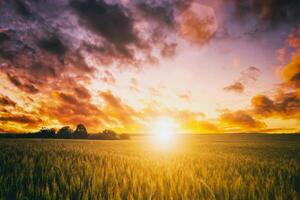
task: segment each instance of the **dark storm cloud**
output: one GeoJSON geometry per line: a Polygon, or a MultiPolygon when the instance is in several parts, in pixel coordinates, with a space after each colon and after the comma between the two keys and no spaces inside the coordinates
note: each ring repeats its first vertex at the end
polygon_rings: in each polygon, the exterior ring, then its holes
{"type": "Polygon", "coordinates": [[[101,35],[115,46],[119,52],[127,56],[130,56],[130,52],[126,46],[130,44],[137,44],[139,40],[134,30],[133,25],[133,20],[125,10],[119,5],[112,5],[108,4],[104,1],[89,0],[85,1],[76,0],[72,0],[70,3],[71,7],[75,9],[81,20],[80,19],[81,24],[92,30],[94,32],[101,35]]]}
{"type": "Polygon", "coordinates": [[[0,7],[0,61],[1,65],[0,73],[9,74],[8,78],[10,82],[23,91],[33,94],[48,88],[58,87],[57,83],[70,77],[87,81],[92,77],[98,66],[114,64],[138,67],[142,63],[149,62],[154,63],[158,60],[157,56],[170,57],[175,54],[177,44],[173,41],[168,41],[166,36],[176,32],[173,25],[175,10],[183,7],[183,1],[162,1],[154,5],[149,1],[136,1],[127,6],[120,2],[114,3],[109,1],[99,0],[47,0],[43,1],[31,0],[3,0],[0,7]],[[145,21],[153,24],[146,29],[135,27],[138,22],[145,21]],[[169,24],[172,29],[159,27],[163,24],[169,24]],[[160,55],[155,54],[156,50],[160,51],[160,55]],[[147,33],[147,37],[142,36],[147,33]],[[154,20],[157,24],[153,25],[154,20]]]}
{"type": "Polygon", "coordinates": [[[7,31],[4,29],[2,30],[0,30],[0,44],[5,41],[9,39],[9,37],[5,32],[7,31]]]}
{"type": "Polygon", "coordinates": [[[243,20],[244,19],[251,16],[255,16],[257,20],[257,28],[261,28],[270,29],[286,23],[295,26],[299,26],[300,12],[300,2],[297,0],[231,0],[227,2],[233,2],[235,9],[235,13],[236,17],[243,20]]]}
{"type": "Polygon", "coordinates": [[[45,50],[51,53],[60,55],[64,55],[66,53],[67,49],[65,45],[62,42],[57,36],[51,36],[51,37],[39,40],[37,43],[40,48],[45,50]]]}
{"type": "Polygon", "coordinates": [[[33,14],[30,9],[29,6],[26,1],[22,0],[12,0],[11,2],[14,6],[15,10],[22,16],[27,19],[32,19],[34,15],[33,14]]]}
{"type": "Polygon", "coordinates": [[[141,13],[143,15],[151,20],[155,21],[161,24],[172,27],[173,25],[174,27],[174,5],[172,5],[172,3],[166,1],[160,4],[156,4],[156,6],[153,2],[149,1],[142,1],[144,2],[139,2],[137,5],[137,7],[141,13]]]}
{"type": "Polygon", "coordinates": [[[159,1],[155,0],[143,0],[145,1],[134,0],[133,3],[136,8],[141,15],[150,21],[155,22],[162,26],[166,26],[168,28],[175,28],[176,22],[175,18],[177,13],[186,8],[190,5],[192,1],[188,0],[163,0],[159,1]]]}

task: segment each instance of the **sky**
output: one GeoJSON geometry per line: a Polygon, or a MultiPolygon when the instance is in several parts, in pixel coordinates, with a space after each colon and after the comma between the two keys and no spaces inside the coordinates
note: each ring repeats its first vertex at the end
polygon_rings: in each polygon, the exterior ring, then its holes
{"type": "Polygon", "coordinates": [[[64,126],[74,127],[78,124],[84,124],[90,132],[96,133],[104,129],[112,129],[122,133],[150,133],[154,122],[162,118],[172,121],[174,132],[181,133],[238,133],[242,132],[257,133],[294,133],[300,131],[300,2],[296,0],[61,0],[0,0],[0,132],[18,133],[36,131],[42,127],[57,128],[64,126]]]}

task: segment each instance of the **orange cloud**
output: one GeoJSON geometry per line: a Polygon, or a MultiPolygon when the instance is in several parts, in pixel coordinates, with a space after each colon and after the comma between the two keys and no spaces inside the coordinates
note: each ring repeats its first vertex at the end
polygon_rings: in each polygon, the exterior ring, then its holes
{"type": "Polygon", "coordinates": [[[4,107],[6,106],[10,106],[15,107],[16,105],[16,103],[8,97],[6,96],[0,96],[0,105],[4,107]]]}
{"type": "Polygon", "coordinates": [[[217,127],[219,126],[206,120],[197,120],[193,118],[191,118],[187,120],[182,124],[182,126],[185,132],[192,133],[218,133],[222,131],[217,127]]]}
{"type": "Polygon", "coordinates": [[[286,64],[282,70],[282,73],[284,81],[286,85],[291,87],[298,88],[300,87],[300,29],[297,29],[293,31],[289,35],[287,43],[289,48],[292,48],[291,58],[288,64],[286,64]]]}
{"type": "Polygon", "coordinates": [[[104,100],[106,104],[103,109],[103,110],[109,117],[111,119],[120,126],[120,125],[123,126],[133,124],[135,123],[133,118],[136,114],[137,115],[136,111],[131,107],[122,102],[122,100],[111,93],[111,91],[106,91],[104,92],[100,92],[100,97],[104,100]]]}
{"type": "Polygon", "coordinates": [[[178,21],[179,30],[183,37],[193,42],[195,42],[200,45],[205,43],[211,39],[214,35],[217,29],[217,23],[215,14],[213,9],[209,7],[202,5],[198,3],[192,3],[192,4],[181,12],[179,16],[178,21]]]}
{"type": "Polygon", "coordinates": [[[77,86],[79,87],[75,87],[74,90],[76,94],[79,98],[89,99],[91,98],[91,94],[90,93],[86,88],[82,86],[77,86]]]}
{"type": "Polygon", "coordinates": [[[26,130],[30,130],[38,128],[43,125],[43,120],[37,117],[34,114],[20,113],[0,112],[0,130],[3,132],[22,132],[26,130]]]}
{"type": "Polygon", "coordinates": [[[6,114],[8,115],[3,115],[0,117],[0,121],[3,122],[14,122],[18,123],[25,124],[32,126],[34,126],[40,123],[41,121],[41,120],[34,117],[30,115],[26,115],[24,114],[20,115],[6,114]]]}
{"type": "Polygon", "coordinates": [[[58,123],[64,125],[72,125],[74,126],[78,124],[83,123],[92,131],[97,131],[100,126],[107,120],[106,116],[98,106],[91,102],[91,98],[88,91],[82,88],[76,88],[72,91],[68,92],[53,92],[49,99],[43,99],[39,104],[39,108],[37,108],[37,112],[42,116],[48,120],[50,125],[58,123]]]}
{"type": "Polygon", "coordinates": [[[298,54],[293,55],[293,56],[289,64],[286,65],[283,70],[283,74],[284,80],[288,85],[298,88],[300,87],[300,50],[298,54]]]}
{"type": "Polygon", "coordinates": [[[269,98],[263,95],[257,95],[253,97],[251,101],[253,109],[253,113],[256,115],[264,117],[275,117],[285,119],[300,119],[300,97],[298,93],[294,92],[292,93],[283,93],[279,95],[276,99],[272,100],[269,98]]]}
{"type": "Polygon", "coordinates": [[[266,127],[266,124],[253,118],[252,116],[245,111],[239,110],[241,111],[228,112],[230,111],[224,112],[226,113],[221,114],[220,119],[220,123],[224,125],[225,125],[226,128],[238,128],[242,130],[245,130],[258,129],[266,127]]]}

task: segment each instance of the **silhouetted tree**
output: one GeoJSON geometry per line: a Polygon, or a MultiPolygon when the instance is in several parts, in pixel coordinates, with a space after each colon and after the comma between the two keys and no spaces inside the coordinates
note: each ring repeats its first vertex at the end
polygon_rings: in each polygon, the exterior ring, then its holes
{"type": "Polygon", "coordinates": [[[44,138],[55,138],[56,136],[56,130],[53,128],[50,129],[48,128],[43,127],[37,134],[39,137],[44,138]]]}
{"type": "Polygon", "coordinates": [[[32,133],[25,133],[21,134],[11,133],[0,133],[0,138],[55,138],[70,139],[74,138],[75,139],[89,139],[108,140],[129,139],[130,139],[130,135],[124,134],[118,135],[115,131],[108,129],[106,129],[101,132],[97,134],[88,134],[86,127],[82,124],[78,124],[74,132],[73,131],[69,126],[65,126],[58,130],[56,135],[56,131],[53,127],[51,129],[43,127],[40,131],[32,133]]]}
{"type": "Polygon", "coordinates": [[[104,129],[106,130],[102,131],[102,134],[107,137],[110,138],[116,138],[117,135],[116,132],[112,131],[114,130],[104,129]]]}
{"type": "Polygon", "coordinates": [[[108,140],[113,140],[120,139],[117,136],[116,132],[112,131],[114,130],[109,130],[107,129],[97,134],[93,134],[89,135],[89,139],[108,140]]]}
{"type": "Polygon", "coordinates": [[[60,138],[72,138],[72,131],[69,126],[64,126],[66,127],[62,127],[57,133],[57,137],[60,138]]]}
{"type": "Polygon", "coordinates": [[[79,124],[76,129],[73,133],[73,137],[76,138],[80,138],[85,139],[83,138],[88,138],[88,135],[87,130],[83,124],[79,124]]]}

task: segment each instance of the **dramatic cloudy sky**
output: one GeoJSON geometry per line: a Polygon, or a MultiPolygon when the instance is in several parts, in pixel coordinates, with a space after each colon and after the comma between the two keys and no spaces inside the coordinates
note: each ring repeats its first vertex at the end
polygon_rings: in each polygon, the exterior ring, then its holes
{"type": "Polygon", "coordinates": [[[79,123],[85,124],[90,132],[96,132],[108,127],[120,132],[139,133],[149,132],[153,121],[160,117],[166,117],[176,121],[176,132],[202,133],[217,132],[296,132],[300,130],[300,0],[294,0],[59,0],[0,0],[0,132],[20,132],[37,130],[42,127],[60,127],[64,125],[74,126],[79,123]]]}

